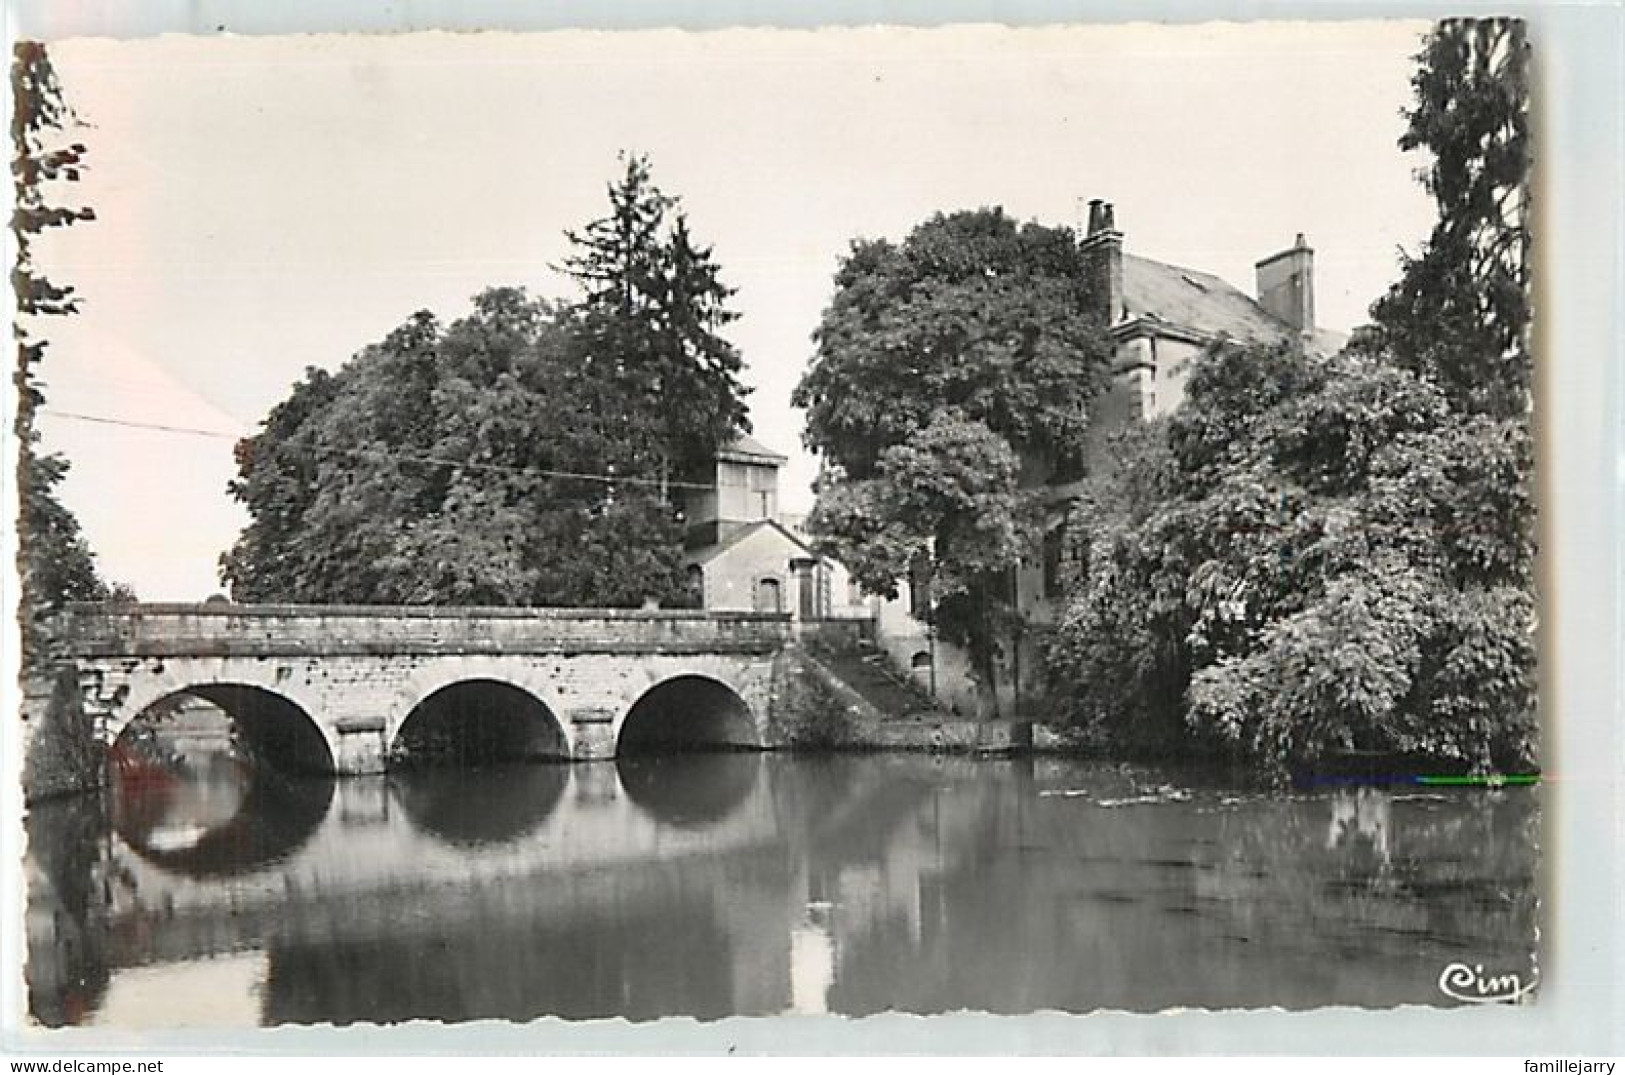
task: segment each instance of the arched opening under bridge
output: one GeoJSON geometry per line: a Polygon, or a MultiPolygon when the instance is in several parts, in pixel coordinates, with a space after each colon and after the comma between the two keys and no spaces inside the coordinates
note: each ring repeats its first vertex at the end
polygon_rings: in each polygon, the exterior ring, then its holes
{"type": "Polygon", "coordinates": [[[266,688],[246,684],[213,683],[190,686],[162,698],[138,714],[123,728],[112,747],[114,769],[145,756],[209,755],[209,739],[247,761],[289,773],[333,773],[334,762],[326,737],[313,719],[295,701],[266,688]]]}
{"type": "Polygon", "coordinates": [[[521,688],[497,680],[471,679],[444,686],[421,700],[402,723],[390,750],[393,765],[444,765],[466,767],[569,758],[568,744],[558,719],[544,702],[521,688]]]}
{"type": "Polygon", "coordinates": [[[617,755],[664,754],[697,751],[758,749],[760,741],[750,707],[732,688],[714,679],[698,675],[683,675],[655,684],[635,702],[622,724],[617,743],[617,755]]]}

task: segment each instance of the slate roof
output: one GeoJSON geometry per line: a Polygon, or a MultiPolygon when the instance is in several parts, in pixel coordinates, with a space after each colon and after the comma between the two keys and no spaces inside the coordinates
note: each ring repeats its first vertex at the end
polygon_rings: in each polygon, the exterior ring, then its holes
{"type": "Polygon", "coordinates": [[[1260,343],[1286,339],[1292,332],[1291,327],[1264,310],[1252,298],[1218,276],[1123,253],[1123,294],[1128,320],[1153,319],[1209,337],[1227,336],[1239,342],[1260,343]]]}

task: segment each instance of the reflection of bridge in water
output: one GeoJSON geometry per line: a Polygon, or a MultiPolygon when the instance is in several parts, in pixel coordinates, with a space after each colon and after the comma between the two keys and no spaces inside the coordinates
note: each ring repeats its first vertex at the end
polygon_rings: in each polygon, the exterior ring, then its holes
{"type": "MultiPolygon", "coordinates": [[[[188,822],[197,803],[133,812],[117,806],[105,864],[108,969],[183,967],[259,951],[265,1019],[291,1021],[444,1017],[445,990],[457,991],[468,1017],[718,1015],[821,1009],[836,953],[819,909],[841,886],[823,864],[883,854],[890,830],[932,797],[931,785],[898,786],[880,766],[838,791],[804,775],[808,763],[752,753],[621,760],[613,765],[507,767],[479,772],[417,772],[343,780],[251,781],[240,790],[240,810],[203,831],[188,822]],[[262,824],[274,811],[280,835],[259,841],[235,837],[262,824]],[[305,818],[303,834],[287,831],[291,817],[305,818]],[[379,997],[394,998],[400,1008],[379,1010],[379,997]],[[815,829],[793,819],[823,818],[815,829]]],[[[986,813],[980,795],[950,811],[963,827],[986,813]]],[[[900,875],[888,880],[911,895],[920,888],[900,875]]],[[[942,869],[915,855],[909,870],[942,869]]]]}
{"type": "Polygon", "coordinates": [[[1284,797],[1174,788],[1132,768],[1046,760],[973,761],[909,756],[823,757],[745,754],[576,766],[531,766],[472,773],[411,773],[318,782],[312,808],[277,810],[315,822],[253,840],[245,816],[263,812],[298,786],[155,803],[93,816],[73,802],[42,805],[30,819],[30,1004],[43,1021],[137,1020],[136,1000],[162,997],[157,1023],[192,1017],[200,998],[235,995],[237,1025],[256,1022],[748,1014],[785,1011],[1136,1010],[1209,1004],[1283,1005],[1439,1003],[1438,969],[1468,950],[1494,966],[1523,966],[1533,941],[1535,800],[1532,791],[1389,797],[1358,793],[1284,797]]]}
{"type": "Polygon", "coordinates": [[[429,890],[444,880],[458,885],[611,868],[627,862],[673,861],[693,855],[725,854],[774,840],[777,821],[761,754],[715,753],[587,766],[536,764],[467,771],[429,770],[342,780],[245,774],[239,812],[206,830],[185,819],[189,808],[173,821],[149,807],[141,818],[115,807],[114,857],[118,874],[129,881],[126,901],[115,897],[114,911],[174,913],[215,902],[221,882],[230,882],[233,914],[245,913],[261,901],[281,907],[307,893],[396,891],[409,884],[429,890]]]}

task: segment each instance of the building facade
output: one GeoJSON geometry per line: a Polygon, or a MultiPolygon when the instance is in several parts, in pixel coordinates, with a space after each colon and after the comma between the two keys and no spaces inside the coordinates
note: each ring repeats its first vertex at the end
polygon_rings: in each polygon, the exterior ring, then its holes
{"type": "MultiPolygon", "coordinates": [[[[931,690],[942,707],[960,715],[986,718],[1029,715],[1029,703],[1041,688],[1041,637],[1060,617],[1067,573],[1065,523],[1083,484],[1046,478],[1039,464],[1026,469],[1048,488],[1049,526],[1039,555],[1011,574],[1011,594],[1027,628],[1006,645],[995,686],[980,682],[965,651],[936,637],[927,622],[929,594],[899,579],[899,596],[891,600],[861,595],[840,563],[815,553],[798,520],[780,511],[778,482],[786,457],[745,435],[717,454],[711,471],[685,491],[686,557],[694,603],[703,608],[789,613],[794,619],[867,618],[874,622],[874,637],[896,668],[931,690]]],[[[1085,460],[1090,469],[1110,464],[1110,439],[1127,425],[1169,413],[1182,404],[1191,364],[1220,340],[1252,345],[1291,343],[1325,355],[1340,349],[1347,337],[1320,329],[1314,322],[1314,253],[1300,234],[1291,246],[1256,262],[1255,296],[1212,274],[1127,253],[1110,204],[1091,203],[1088,230],[1080,243],[1100,323],[1107,325],[1114,344],[1112,382],[1093,404],[1085,460]]]]}
{"type": "Polygon", "coordinates": [[[852,603],[850,582],[842,566],[815,553],[794,519],[779,510],[779,472],[787,458],[748,436],[741,436],[719,453],[707,478],[684,491],[685,556],[691,592],[698,607],[709,609],[789,613],[796,621],[868,616],[867,605],[852,603]]]}
{"type": "MultiPolygon", "coordinates": [[[[1108,325],[1114,348],[1111,384],[1093,403],[1085,459],[1090,470],[1110,463],[1112,438],[1129,424],[1168,414],[1181,405],[1192,362],[1213,345],[1224,340],[1246,345],[1295,344],[1312,353],[1331,354],[1342,348],[1347,336],[1318,328],[1314,316],[1314,253],[1300,233],[1292,245],[1255,262],[1255,296],[1212,274],[1127,253],[1110,204],[1091,201],[1088,230],[1080,242],[1100,323],[1108,325]]],[[[906,580],[898,601],[877,603],[878,636],[898,667],[928,671],[942,704],[960,713],[985,717],[1023,715],[1041,687],[1041,638],[1061,617],[1066,575],[1066,520],[1083,487],[1080,482],[1048,481],[1048,526],[1039,556],[1013,573],[1010,591],[1028,629],[1008,642],[995,688],[977,682],[966,654],[934,637],[919,615],[922,595],[910,593],[906,580]]]]}

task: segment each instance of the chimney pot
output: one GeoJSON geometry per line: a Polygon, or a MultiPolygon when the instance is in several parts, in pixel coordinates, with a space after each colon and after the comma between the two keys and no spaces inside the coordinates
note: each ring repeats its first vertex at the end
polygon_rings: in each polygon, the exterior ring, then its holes
{"type": "Polygon", "coordinates": [[[1298,233],[1292,247],[1258,262],[1256,266],[1258,303],[1271,314],[1295,328],[1304,339],[1312,335],[1315,327],[1313,253],[1303,233],[1298,233]]]}
{"type": "Polygon", "coordinates": [[[1113,206],[1101,199],[1091,199],[1088,233],[1080,245],[1089,279],[1094,315],[1107,327],[1115,324],[1124,316],[1122,249],[1122,236],[1116,231],[1113,206]]]}

